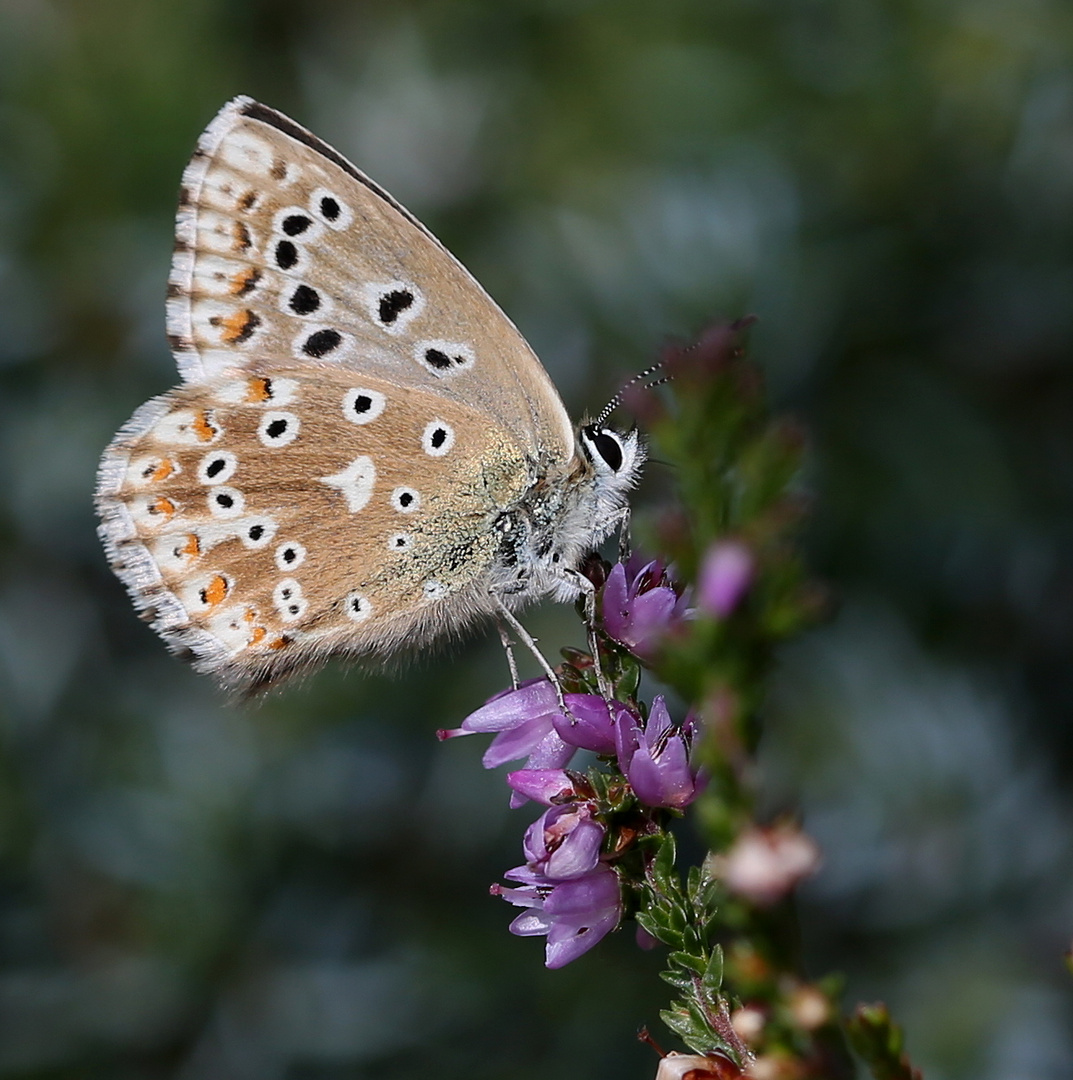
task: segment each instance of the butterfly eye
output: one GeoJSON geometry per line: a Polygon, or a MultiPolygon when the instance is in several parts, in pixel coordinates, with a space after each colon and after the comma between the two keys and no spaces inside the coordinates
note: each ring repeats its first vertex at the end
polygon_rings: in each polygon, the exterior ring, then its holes
{"type": "Polygon", "coordinates": [[[624,459],[623,447],[620,438],[608,429],[588,426],[582,430],[583,445],[587,448],[590,459],[596,462],[597,457],[612,472],[617,473],[622,467],[624,459]]]}

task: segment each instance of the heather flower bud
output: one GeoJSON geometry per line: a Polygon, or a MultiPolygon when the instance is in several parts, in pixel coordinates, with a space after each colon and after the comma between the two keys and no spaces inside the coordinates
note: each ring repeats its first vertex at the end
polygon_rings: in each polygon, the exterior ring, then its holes
{"type": "Polygon", "coordinates": [[[697,592],[697,609],[719,618],[725,618],[735,610],[752,583],[755,569],[753,555],[745,545],[737,541],[725,540],[713,544],[707,552],[700,573],[697,592]]]}
{"type": "Polygon", "coordinates": [[[811,838],[791,824],[781,824],[768,828],[750,828],[744,831],[725,854],[712,859],[711,868],[714,876],[721,877],[730,890],[761,906],[767,906],[775,902],[792,889],[800,879],[814,872],[820,861],[819,849],[811,838]]]}

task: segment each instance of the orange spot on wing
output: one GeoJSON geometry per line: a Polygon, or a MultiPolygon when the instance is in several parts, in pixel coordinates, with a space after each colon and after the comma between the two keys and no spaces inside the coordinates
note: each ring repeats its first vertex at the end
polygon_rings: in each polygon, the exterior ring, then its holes
{"type": "Polygon", "coordinates": [[[229,586],[227,580],[221,575],[218,574],[213,576],[208,585],[201,591],[201,595],[204,602],[211,606],[215,606],[222,602],[226,597],[229,591],[229,586]]]}
{"type": "Polygon", "coordinates": [[[284,635],[277,638],[270,642],[267,647],[274,650],[278,650],[283,648],[290,644],[292,639],[284,635]]]}
{"type": "Polygon", "coordinates": [[[249,380],[247,391],[247,401],[250,403],[262,403],[272,399],[271,386],[271,380],[266,377],[256,377],[249,380]]]}
{"type": "Polygon", "coordinates": [[[249,644],[252,645],[257,645],[261,643],[267,635],[267,630],[261,626],[256,626],[252,628],[249,644]]]}
{"type": "Polygon", "coordinates": [[[211,421],[208,414],[204,409],[195,414],[191,427],[198,439],[204,442],[210,442],[215,438],[219,430],[211,421]]]}
{"type": "Polygon", "coordinates": [[[171,499],[162,496],[153,502],[148,508],[149,514],[160,515],[169,518],[175,514],[177,508],[175,503],[171,499]]]}
{"type": "Polygon", "coordinates": [[[249,339],[261,320],[252,310],[244,309],[229,316],[221,318],[218,325],[222,327],[221,339],[224,344],[232,345],[241,343],[249,339]]]}
{"type": "Polygon", "coordinates": [[[258,267],[247,267],[233,275],[230,279],[229,291],[232,295],[241,296],[251,291],[259,283],[262,273],[258,267]]]}
{"type": "Polygon", "coordinates": [[[161,460],[152,473],[150,478],[152,482],[159,482],[164,480],[178,472],[178,466],[170,459],[165,458],[161,460]]]}
{"type": "Polygon", "coordinates": [[[200,541],[196,533],[192,533],[187,536],[185,544],[181,547],[181,553],[185,556],[192,558],[197,557],[200,553],[200,541]]]}

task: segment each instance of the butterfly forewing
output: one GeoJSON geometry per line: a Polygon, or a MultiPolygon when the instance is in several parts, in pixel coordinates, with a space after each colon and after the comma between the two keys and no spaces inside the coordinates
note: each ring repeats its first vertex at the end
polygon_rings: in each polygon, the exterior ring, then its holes
{"type": "Polygon", "coordinates": [[[398,386],[421,388],[444,399],[471,405],[498,419],[523,454],[555,466],[568,461],[574,446],[572,427],[552,383],[516,328],[470,275],[425,228],[338,153],[281,114],[242,97],[226,105],[206,131],[184,175],[168,310],[169,338],[186,381],[209,381],[225,370],[257,364],[290,365],[319,361],[380,377],[398,386]]]}
{"type": "Polygon", "coordinates": [[[529,482],[526,465],[504,427],[474,409],[429,391],[322,364],[273,369],[271,375],[245,372],[179,388],[141,410],[106,455],[98,499],[111,560],[155,626],[173,646],[191,650],[198,664],[235,686],[254,686],[334,653],[387,653],[411,640],[418,644],[485,611],[483,578],[495,554],[495,520],[502,507],[517,500],[529,482]]]}

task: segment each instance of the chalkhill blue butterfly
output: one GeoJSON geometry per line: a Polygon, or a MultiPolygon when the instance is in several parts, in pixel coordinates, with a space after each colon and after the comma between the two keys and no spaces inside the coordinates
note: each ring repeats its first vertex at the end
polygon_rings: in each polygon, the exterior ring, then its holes
{"type": "Polygon", "coordinates": [[[205,131],[183,175],[167,304],[167,333],[183,383],[139,408],[102,455],[97,492],[100,531],[109,560],[142,615],[173,649],[228,687],[250,692],[334,656],[381,657],[460,631],[483,617],[499,618],[524,635],[512,613],[535,598],[575,599],[587,584],[577,572],[582,558],[621,522],[645,454],[636,432],[618,433],[599,421],[573,426],[545,369],[515,327],[470,274],[411,214],[331,147],[277,111],[241,96],[225,106],[205,131]]]}

